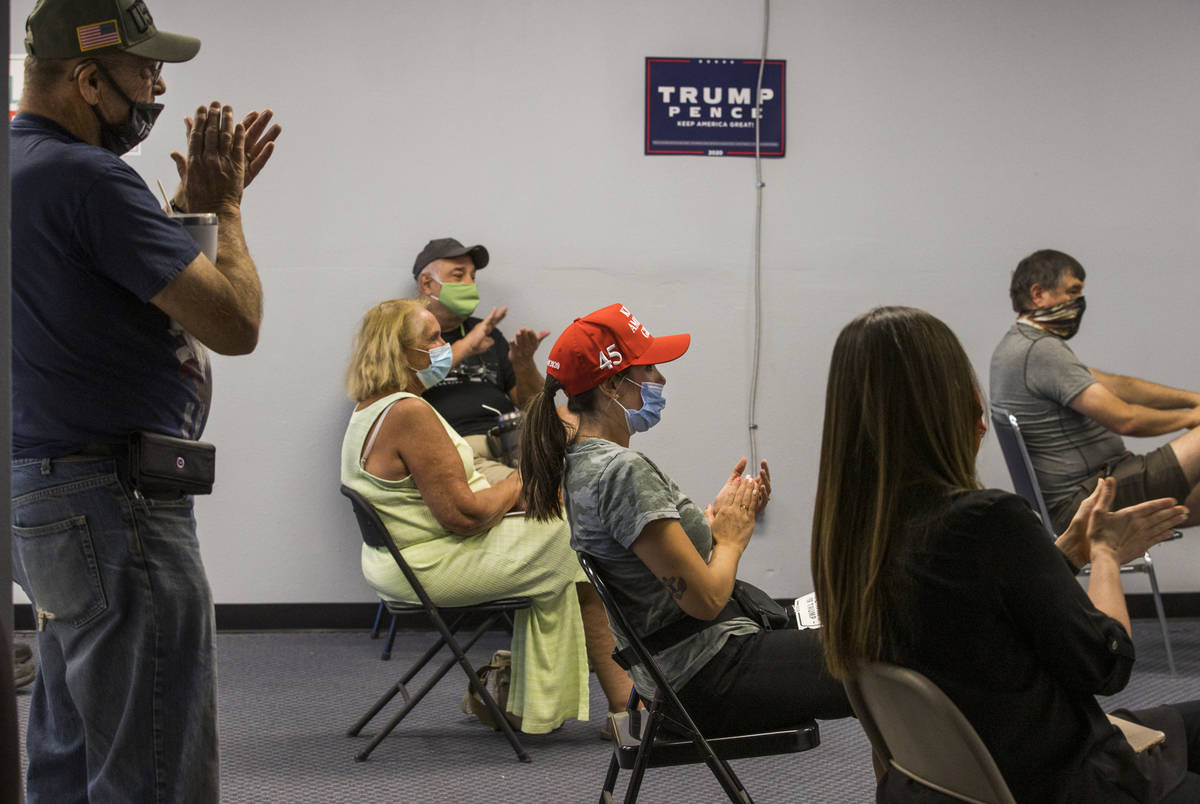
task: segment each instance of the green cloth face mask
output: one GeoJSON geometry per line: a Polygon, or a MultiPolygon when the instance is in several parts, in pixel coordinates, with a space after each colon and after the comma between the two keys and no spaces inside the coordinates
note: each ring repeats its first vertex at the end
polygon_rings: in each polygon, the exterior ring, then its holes
{"type": "Polygon", "coordinates": [[[465,318],[471,315],[479,304],[480,300],[477,284],[473,283],[443,283],[439,294],[435,299],[454,315],[465,318]]]}

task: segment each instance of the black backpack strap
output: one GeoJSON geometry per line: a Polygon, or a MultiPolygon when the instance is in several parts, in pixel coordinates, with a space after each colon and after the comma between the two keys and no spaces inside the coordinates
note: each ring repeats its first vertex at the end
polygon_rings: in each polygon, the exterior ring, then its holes
{"type": "MultiPolygon", "coordinates": [[[[716,624],[745,615],[740,605],[732,597],[715,619],[703,620],[686,615],[681,619],[667,625],[642,639],[642,643],[649,654],[655,655],[716,624]]],[[[641,660],[631,645],[623,649],[615,650],[612,655],[615,662],[626,671],[641,660]]]]}

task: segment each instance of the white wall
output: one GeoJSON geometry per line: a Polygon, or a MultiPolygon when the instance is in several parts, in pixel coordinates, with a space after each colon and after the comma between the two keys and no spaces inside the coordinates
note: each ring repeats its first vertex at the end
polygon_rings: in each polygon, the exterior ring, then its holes
{"type": "MultiPolygon", "coordinates": [[[[411,258],[429,237],[449,235],[488,245],[494,260],[480,278],[485,305],[509,304],[507,327],[563,328],[572,317],[613,301],[625,302],[656,332],[692,331],[694,347],[684,359],[667,367],[669,405],[663,425],[635,441],[702,503],[746,446],[745,411],[750,365],[753,160],[642,156],[644,56],[755,57],[761,40],[761,3],[754,0],[444,1],[386,0],[182,3],[158,0],[151,7],[162,28],[196,34],[206,43],[194,63],[166,68],[167,110],[136,164],[149,181],[174,177],[168,151],[183,147],[181,117],[214,96],[242,110],[270,105],[287,128],[273,163],[248,193],[243,217],[267,296],[260,347],[252,357],[218,360],[216,399],[207,437],[219,445],[218,489],[197,503],[204,553],[218,603],[370,601],[357,567],[359,536],[337,487],[339,442],[350,406],[339,388],[351,337],[361,313],[376,300],[409,293],[411,258]]],[[[991,350],[1011,320],[1006,294],[1009,271],[1036,247],[1059,247],[1079,257],[1089,271],[1087,320],[1072,345],[1085,362],[1195,388],[1197,222],[1200,209],[1199,5],[1194,2],[889,0],[776,0],[772,9],[770,57],[788,59],[788,157],[765,163],[764,332],[759,412],[761,453],[772,462],[777,494],[743,564],[743,575],[778,595],[808,590],[809,532],[827,359],[837,332],[850,318],[877,304],[911,304],[940,315],[957,331],[984,380],[991,350]]],[[[1160,578],[1166,591],[1199,591],[1200,542],[1194,536],[1158,549],[1160,578]]],[[[996,444],[987,441],[980,461],[985,483],[1009,487],[996,444]]],[[[18,53],[27,2],[14,4],[12,49],[18,53]]]]}

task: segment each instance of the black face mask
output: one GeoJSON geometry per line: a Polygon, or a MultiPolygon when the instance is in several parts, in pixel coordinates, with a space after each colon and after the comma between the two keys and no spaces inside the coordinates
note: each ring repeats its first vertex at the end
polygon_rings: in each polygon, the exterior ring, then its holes
{"type": "Polygon", "coordinates": [[[159,103],[135,102],[122,90],[102,64],[96,62],[97,68],[120,97],[130,105],[129,119],[117,124],[109,123],[103,119],[96,104],[91,107],[100,124],[101,146],[119,156],[133,149],[148,136],[165,105],[159,103]]]}

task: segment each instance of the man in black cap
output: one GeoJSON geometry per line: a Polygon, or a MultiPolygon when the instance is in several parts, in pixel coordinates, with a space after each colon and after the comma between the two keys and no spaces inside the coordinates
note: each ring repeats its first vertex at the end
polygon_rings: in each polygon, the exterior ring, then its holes
{"type": "Polygon", "coordinates": [[[541,389],[544,379],[533,361],[534,352],[550,331],[537,332],[522,327],[509,342],[496,327],[507,313],[507,307],[494,308],[482,319],[472,316],[480,300],[475,275],[489,263],[489,253],[483,245],[466,247],[452,237],[431,240],[414,260],[413,273],[419,293],[430,300],[429,308],[441,325],[443,338],[452,345],[454,364],[446,378],[425,392],[424,397],[474,449],[476,469],[494,484],[513,472],[486,437],[489,429],[496,426],[498,415],[520,408],[541,389]]]}
{"type": "Polygon", "coordinates": [[[171,438],[172,467],[190,472],[207,445],[196,445],[207,417],[211,385],[206,346],[224,354],[245,354],[255,349],[262,311],[261,285],[243,235],[240,208],[243,189],[271,155],[278,127],[266,131],[269,111],[234,124],[232,108],[215,103],[195,110],[186,156],[176,156],[182,182],[173,205],[195,213],[214,213],[219,224],[217,261],[211,263],[180,223],[164,213],[140,176],[119,157],[145,138],[162,108],[162,63],[188,61],[200,50],[199,40],[158,30],[143,0],[39,0],[27,20],[25,79],[19,113],[11,123],[13,400],[12,518],[14,575],[33,603],[38,629],[39,671],[32,691],[27,735],[28,801],[217,801],[218,783],[212,598],[197,546],[192,500],[178,476],[151,486],[132,464],[130,442],[171,438]]]}

